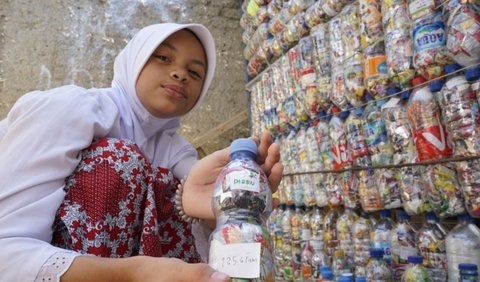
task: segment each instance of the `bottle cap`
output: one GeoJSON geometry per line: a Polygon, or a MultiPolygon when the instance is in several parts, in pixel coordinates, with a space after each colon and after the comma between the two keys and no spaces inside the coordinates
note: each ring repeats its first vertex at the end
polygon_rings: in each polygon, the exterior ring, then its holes
{"type": "Polygon", "coordinates": [[[423,262],[423,257],[421,256],[408,256],[408,262],[414,264],[422,264],[423,262]]]}
{"type": "Polygon", "coordinates": [[[430,91],[432,92],[436,92],[440,91],[445,83],[443,80],[439,79],[437,80],[435,80],[430,83],[430,91]]]}
{"type": "Polygon", "coordinates": [[[370,251],[370,256],[373,258],[383,258],[384,252],[384,250],[379,248],[371,248],[370,251]]]}
{"type": "Polygon", "coordinates": [[[252,140],[247,138],[240,138],[235,140],[231,143],[230,150],[230,155],[231,155],[236,152],[243,151],[247,151],[253,153],[256,157],[257,153],[257,147],[256,143],[252,140]]]}
{"type": "Polygon", "coordinates": [[[411,92],[412,91],[407,90],[403,91],[400,95],[400,98],[403,100],[408,100],[410,96],[411,92]]]}
{"type": "Polygon", "coordinates": [[[428,220],[433,220],[438,221],[439,219],[437,215],[433,212],[428,212],[425,214],[425,218],[428,220]]]}
{"type": "Polygon", "coordinates": [[[410,218],[408,214],[404,211],[403,210],[399,210],[397,214],[398,218],[402,220],[408,220],[410,218]]]}
{"type": "Polygon", "coordinates": [[[472,82],[478,80],[480,77],[480,66],[478,66],[476,67],[467,69],[465,72],[465,79],[470,82],[472,82]]]}
{"type": "Polygon", "coordinates": [[[412,85],[415,86],[416,86],[425,82],[426,82],[426,79],[422,77],[419,76],[412,79],[412,85]]]}
{"type": "Polygon", "coordinates": [[[383,209],[385,210],[381,210],[380,213],[380,217],[384,218],[392,216],[391,215],[391,211],[387,209],[383,209]]]}
{"type": "Polygon", "coordinates": [[[360,107],[355,109],[355,114],[357,117],[361,117],[364,111],[363,107],[360,107]]]}
{"type": "Polygon", "coordinates": [[[334,277],[333,272],[329,270],[324,270],[326,271],[322,272],[322,278],[325,279],[333,279],[334,277]]]}
{"type": "Polygon", "coordinates": [[[370,93],[366,92],[365,92],[364,96],[367,102],[375,100],[374,99],[374,98],[373,95],[372,97],[370,93]]]}
{"type": "Polygon", "coordinates": [[[471,216],[467,213],[465,214],[459,215],[458,218],[460,221],[468,221],[468,222],[472,221],[472,220],[471,216]]]}
{"type": "Polygon", "coordinates": [[[358,277],[357,277],[355,281],[358,282],[366,282],[366,277],[360,276],[358,277]]]}
{"type": "Polygon", "coordinates": [[[390,96],[400,92],[402,90],[398,87],[394,86],[390,87],[387,90],[387,95],[390,96]]]}
{"type": "Polygon", "coordinates": [[[342,119],[345,119],[350,115],[350,111],[348,110],[344,110],[346,111],[343,111],[339,113],[339,117],[342,119]]]}
{"type": "Polygon", "coordinates": [[[331,271],[331,267],[328,265],[324,265],[320,266],[320,272],[322,273],[326,271],[331,271]]]}
{"type": "Polygon", "coordinates": [[[476,271],[478,270],[478,268],[476,264],[466,263],[460,263],[458,266],[459,270],[476,271]]]}
{"type": "Polygon", "coordinates": [[[449,74],[457,71],[463,68],[462,67],[462,66],[456,63],[452,63],[454,64],[450,64],[445,67],[445,70],[447,74],[449,74]]]}
{"type": "Polygon", "coordinates": [[[350,277],[341,276],[337,281],[338,282],[351,282],[352,280],[352,278],[350,277]]]}

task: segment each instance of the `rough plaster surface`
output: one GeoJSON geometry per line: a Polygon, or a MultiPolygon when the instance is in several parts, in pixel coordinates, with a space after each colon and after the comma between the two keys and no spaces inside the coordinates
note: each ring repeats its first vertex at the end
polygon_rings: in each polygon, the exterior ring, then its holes
{"type": "MultiPolygon", "coordinates": [[[[15,101],[22,95],[32,90],[47,89],[67,84],[75,84],[85,87],[109,87],[112,78],[113,60],[118,52],[138,29],[146,25],[161,22],[196,22],[204,24],[211,30],[216,40],[218,59],[216,75],[207,97],[202,105],[184,118],[181,134],[191,141],[197,136],[226,121],[247,107],[244,89],[241,31],[239,24],[241,13],[241,1],[235,0],[110,0],[44,0],[40,1],[14,0],[1,0],[0,11],[0,119],[4,118],[15,101]]],[[[234,138],[249,136],[248,122],[246,122],[221,135],[218,139],[210,141],[203,149],[208,153],[227,146],[234,138]]]]}

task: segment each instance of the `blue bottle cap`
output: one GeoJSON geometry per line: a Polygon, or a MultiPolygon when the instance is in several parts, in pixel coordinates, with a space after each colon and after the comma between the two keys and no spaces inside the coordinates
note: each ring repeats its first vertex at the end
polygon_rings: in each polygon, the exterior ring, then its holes
{"type": "Polygon", "coordinates": [[[391,211],[387,209],[383,209],[385,210],[381,210],[380,213],[380,217],[384,218],[391,217],[391,211]]]}
{"type": "Polygon", "coordinates": [[[400,98],[403,100],[408,100],[410,96],[411,92],[412,91],[407,90],[403,91],[400,95],[400,98]]]}
{"type": "Polygon", "coordinates": [[[355,114],[357,117],[361,117],[364,111],[363,107],[360,107],[355,109],[355,114]]]}
{"type": "Polygon", "coordinates": [[[323,265],[319,267],[321,268],[320,269],[321,273],[325,272],[326,271],[331,271],[331,267],[328,265],[323,265]]]}
{"type": "Polygon", "coordinates": [[[465,72],[465,79],[470,82],[476,81],[476,80],[480,79],[480,66],[478,66],[476,67],[467,69],[465,72]]]}
{"type": "Polygon", "coordinates": [[[352,278],[351,277],[347,277],[343,276],[341,277],[336,281],[339,282],[351,282],[352,280],[352,278]]]}
{"type": "Polygon", "coordinates": [[[367,282],[366,277],[360,276],[358,277],[357,277],[355,281],[358,282],[366,282],[366,280],[367,282]]]}
{"type": "Polygon", "coordinates": [[[346,111],[343,111],[339,113],[339,117],[342,119],[344,119],[348,118],[349,114],[350,116],[350,111],[348,110],[344,110],[346,111]]]}
{"type": "Polygon", "coordinates": [[[439,219],[437,215],[433,212],[428,212],[425,214],[425,218],[429,220],[433,220],[438,221],[439,219]]]}
{"type": "Polygon", "coordinates": [[[421,256],[408,256],[408,262],[414,264],[422,264],[423,262],[423,257],[421,256]]]}
{"type": "Polygon", "coordinates": [[[399,210],[397,213],[398,219],[405,220],[409,220],[410,218],[410,216],[403,210],[399,210]]]}
{"type": "Polygon", "coordinates": [[[256,143],[252,140],[247,138],[240,138],[233,141],[230,146],[230,157],[235,153],[241,151],[246,151],[251,153],[255,155],[256,158],[257,154],[257,147],[256,143]]]}
{"type": "Polygon", "coordinates": [[[478,270],[478,268],[476,264],[466,263],[460,263],[458,266],[459,270],[476,271],[478,270]]]}
{"type": "Polygon", "coordinates": [[[447,74],[449,74],[459,70],[462,69],[462,66],[456,63],[452,63],[454,64],[450,64],[445,67],[445,70],[447,74]]]}
{"type": "Polygon", "coordinates": [[[371,101],[375,100],[374,99],[373,95],[372,97],[370,93],[366,92],[364,95],[365,98],[367,102],[371,101]]]}
{"type": "Polygon", "coordinates": [[[323,272],[322,273],[322,278],[325,279],[333,279],[334,277],[333,272],[328,270],[327,270],[323,272]]]}
{"type": "Polygon", "coordinates": [[[387,95],[390,96],[400,92],[402,90],[398,87],[394,86],[390,87],[387,90],[387,95]]]}
{"type": "Polygon", "coordinates": [[[379,248],[371,248],[370,251],[370,256],[373,258],[383,258],[384,254],[384,250],[379,248]]]}
{"type": "Polygon", "coordinates": [[[445,82],[443,80],[439,79],[437,80],[435,80],[430,83],[430,90],[432,93],[437,92],[441,90],[445,82]]]}
{"type": "Polygon", "coordinates": [[[467,213],[465,214],[463,214],[458,216],[458,220],[463,221],[471,222],[472,220],[471,216],[467,213]]]}

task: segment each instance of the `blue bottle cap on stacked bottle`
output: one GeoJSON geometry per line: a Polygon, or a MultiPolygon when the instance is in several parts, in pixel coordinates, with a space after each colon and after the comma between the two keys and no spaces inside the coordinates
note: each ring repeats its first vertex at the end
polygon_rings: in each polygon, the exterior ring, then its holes
{"type": "Polygon", "coordinates": [[[414,264],[422,264],[423,262],[423,257],[421,256],[408,256],[408,262],[414,264]]]}
{"type": "Polygon", "coordinates": [[[467,69],[465,72],[465,79],[470,82],[476,81],[476,80],[480,79],[480,66],[478,66],[476,67],[467,69]]]}
{"type": "Polygon", "coordinates": [[[373,258],[383,258],[384,254],[384,250],[379,248],[371,248],[370,251],[370,256],[373,258]]]}
{"type": "Polygon", "coordinates": [[[459,269],[460,270],[475,271],[479,270],[478,269],[477,265],[469,263],[461,263],[458,265],[459,269]]]}

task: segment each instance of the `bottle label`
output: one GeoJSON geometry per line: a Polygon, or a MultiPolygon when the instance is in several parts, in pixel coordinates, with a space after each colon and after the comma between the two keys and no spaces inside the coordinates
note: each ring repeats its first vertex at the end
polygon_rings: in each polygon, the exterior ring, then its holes
{"type": "Polygon", "coordinates": [[[416,26],[413,32],[414,44],[415,50],[420,51],[424,51],[426,50],[440,48],[446,45],[446,39],[444,23],[442,22],[435,22],[416,26]]]}
{"type": "Polygon", "coordinates": [[[216,270],[225,273],[232,277],[243,278],[248,278],[252,279],[260,277],[261,243],[238,243],[225,245],[215,240],[211,242],[209,257],[209,265],[216,270]]]}
{"type": "Polygon", "coordinates": [[[258,172],[247,170],[242,170],[240,171],[232,171],[226,175],[227,186],[232,190],[245,190],[260,193],[260,175],[258,172]]]}

